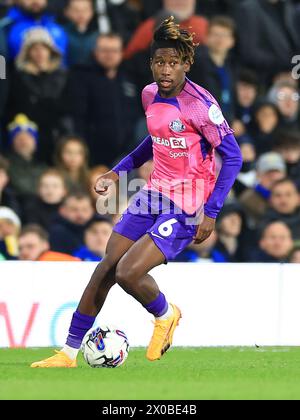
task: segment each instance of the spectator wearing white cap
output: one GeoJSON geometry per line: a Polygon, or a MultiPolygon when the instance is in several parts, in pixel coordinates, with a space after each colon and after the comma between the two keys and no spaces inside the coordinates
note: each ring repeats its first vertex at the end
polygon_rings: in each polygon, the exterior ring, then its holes
{"type": "Polygon", "coordinates": [[[63,65],[61,52],[56,46],[49,33],[44,28],[36,28],[27,32],[22,48],[16,60],[16,70],[12,75],[11,86],[9,94],[8,107],[8,119],[12,119],[16,114],[21,113],[25,114],[39,126],[40,130],[40,146],[38,154],[38,158],[43,161],[50,163],[54,148],[54,143],[57,135],[62,131],[64,110],[63,105],[63,93],[67,79],[67,71],[62,68],[63,65]]]}
{"type": "Polygon", "coordinates": [[[18,235],[21,228],[21,222],[18,216],[14,211],[7,207],[0,207],[0,253],[5,259],[10,260],[15,260],[18,255],[18,235]]]}
{"type": "Polygon", "coordinates": [[[256,226],[261,221],[267,210],[270,197],[271,197],[271,189],[276,182],[286,177],[287,171],[286,165],[280,154],[274,152],[270,152],[262,155],[257,162],[256,171],[257,169],[257,181],[255,186],[244,191],[239,198],[239,199],[251,221],[256,226]]]}

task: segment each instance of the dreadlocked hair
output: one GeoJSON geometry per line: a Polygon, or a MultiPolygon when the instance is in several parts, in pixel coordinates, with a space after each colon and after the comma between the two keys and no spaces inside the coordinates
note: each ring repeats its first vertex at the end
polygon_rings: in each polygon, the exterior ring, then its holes
{"type": "Polygon", "coordinates": [[[156,50],[160,48],[175,48],[183,62],[188,62],[192,65],[194,63],[195,51],[195,47],[198,45],[194,43],[194,33],[192,33],[187,30],[180,28],[180,25],[176,24],[174,16],[170,16],[168,19],[164,20],[160,26],[156,30],[154,34],[154,40],[152,46],[151,53],[153,57],[156,50]]]}

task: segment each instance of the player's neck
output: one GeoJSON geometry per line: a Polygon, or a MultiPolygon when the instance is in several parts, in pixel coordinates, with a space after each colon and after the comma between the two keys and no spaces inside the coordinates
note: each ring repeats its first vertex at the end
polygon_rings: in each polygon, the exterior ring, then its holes
{"type": "Polygon", "coordinates": [[[158,92],[161,97],[165,99],[170,99],[179,96],[184,88],[186,84],[186,77],[184,81],[182,84],[172,91],[169,92],[169,93],[158,91],[160,92],[158,92]]]}

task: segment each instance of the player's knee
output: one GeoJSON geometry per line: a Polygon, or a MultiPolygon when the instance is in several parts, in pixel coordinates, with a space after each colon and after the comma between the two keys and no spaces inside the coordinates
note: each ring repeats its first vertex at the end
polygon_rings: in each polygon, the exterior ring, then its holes
{"type": "Polygon", "coordinates": [[[105,256],[102,261],[98,264],[96,271],[96,272],[103,273],[107,274],[116,267],[116,261],[109,256],[105,256]]]}
{"type": "Polygon", "coordinates": [[[126,264],[125,264],[121,262],[117,265],[116,270],[116,274],[115,279],[118,284],[123,288],[128,290],[131,289],[136,280],[137,273],[134,267],[130,267],[126,264]]]}

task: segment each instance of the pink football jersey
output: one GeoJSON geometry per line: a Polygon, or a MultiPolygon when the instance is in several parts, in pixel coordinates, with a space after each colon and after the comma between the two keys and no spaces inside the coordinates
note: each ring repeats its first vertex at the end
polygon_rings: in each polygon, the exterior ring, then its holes
{"type": "Polygon", "coordinates": [[[148,184],[148,188],[160,191],[171,199],[178,206],[190,215],[199,210],[206,203],[214,188],[216,180],[215,155],[214,148],[220,145],[225,136],[233,133],[224,117],[220,108],[214,97],[205,89],[186,79],[186,84],[179,96],[166,99],[161,97],[158,92],[158,87],[156,83],[149,85],[143,90],[142,99],[146,115],[148,130],[153,142],[154,169],[148,184]]]}

